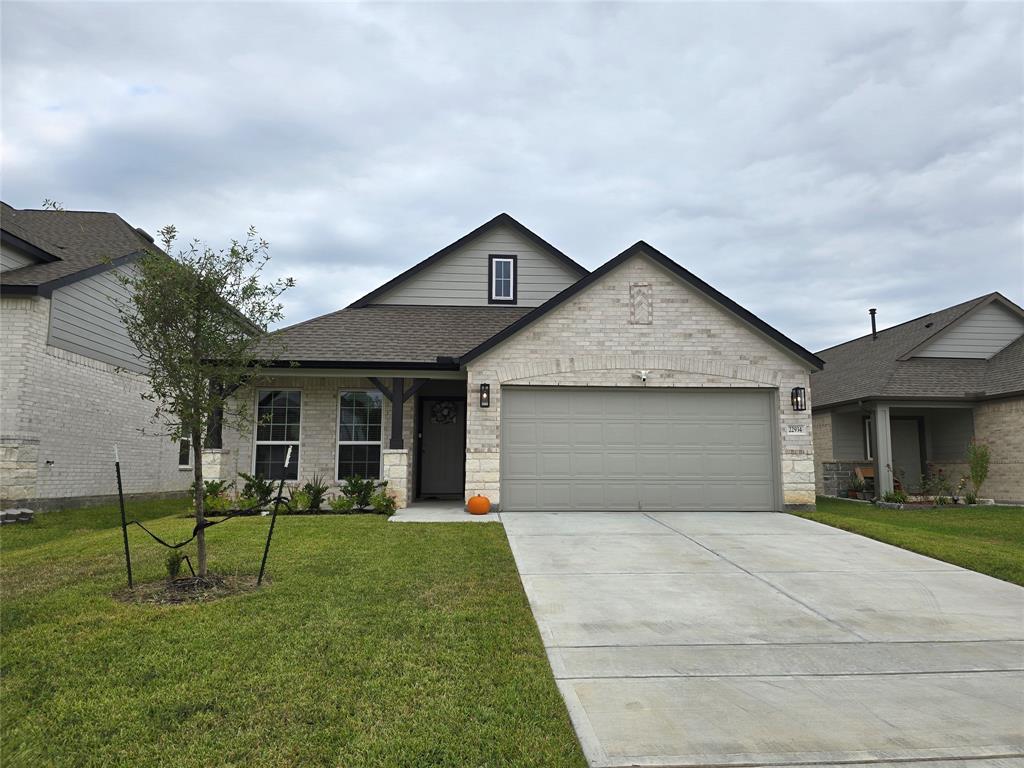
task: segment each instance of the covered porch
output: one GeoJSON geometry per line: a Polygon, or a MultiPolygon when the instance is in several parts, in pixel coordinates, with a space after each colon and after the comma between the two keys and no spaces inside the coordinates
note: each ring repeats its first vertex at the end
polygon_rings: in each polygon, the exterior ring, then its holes
{"type": "Polygon", "coordinates": [[[461,505],[464,499],[467,386],[465,373],[458,370],[424,369],[337,369],[301,367],[269,372],[251,387],[238,393],[251,408],[251,429],[224,435],[221,448],[204,450],[204,473],[207,477],[233,481],[242,473],[286,480],[290,485],[300,485],[316,477],[337,488],[354,475],[386,481],[401,509],[418,500],[441,500],[461,505]],[[288,449],[292,448],[292,460],[287,468],[284,462],[288,449]]]}
{"type": "Polygon", "coordinates": [[[874,495],[879,497],[898,488],[910,494],[923,493],[928,478],[944,477],[955,491],[960,477],[967,473],[966,450],[974,436],[974,404],[967,403],[916,401],[894,401],[890,402],[862,402],[835,409],[831,413],[833,460],[826,468],[826,494],[842,495],[857,474],[874,479],[874,495]]]}

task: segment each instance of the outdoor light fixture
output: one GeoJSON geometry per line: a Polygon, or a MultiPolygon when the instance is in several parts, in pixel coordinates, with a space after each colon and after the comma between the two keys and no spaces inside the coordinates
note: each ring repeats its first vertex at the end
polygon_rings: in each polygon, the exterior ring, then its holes
{"type": "Polygon", "coordinates": [[[807,406],[806,393],[806,389],[803,387],[794,387],[791,392],[791,402],[794,411],[805,411],[807,406]]]}
{"type": "Polygon", "coordinates": [[[479,396],[480,397],[479,404],[481,408],[488,408],[490,405],[490,386],[486,383],[480,383],[479,396]]]}

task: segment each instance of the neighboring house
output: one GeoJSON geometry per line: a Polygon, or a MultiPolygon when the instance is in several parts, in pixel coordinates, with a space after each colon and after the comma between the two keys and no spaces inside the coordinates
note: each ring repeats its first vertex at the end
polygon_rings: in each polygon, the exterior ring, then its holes
{"type": "Polygon", "coordinates": [[[78,211],[18,210],[0,202],[0,436],[0,501],[3,505],[56,506],[109,497],[117,491],[113,464],[115,443],[119,446],[126,493],[147,494],[184,491],[191,482],[189,453],[163,436],[141,433],[149,425],[154,406],[140,396],[148,390],[138,355],[119,319],[114,301],[125,298],[125,289],[115,278],[116,269],[125,269],[147,249],[154,249],[152,238],[112,213],[78,211]]]}
{"type": "Polygon", "coordinates": [[[794,409],[794,391],[805,398],[810,373],[822,366],[819,359],[645,243],[639,242],[591,273],[506,214],[500,215],[343,309],[278,331],[274,340],[286,349],[263,382],[240,396],[250,399],[258,426],[247,436],[225,434],[221,450],[207,451],[203,460],[210,475],[233,480],[240,471],[303,482],[316,473],[335,483],[353,475],[386,479],[403,505],[420,498],[465,498],[481,493],[505,510],[773,510],[815,502],[810,411],[794,409]],[[283,461],[289,446],[295,453],[286,471],[283,461]]]}
{"type": "Polygon", "coordinates": [[[1024,310],[999,293],[992,293],[819,352],[827,366],[812,377],[817,492],[835,496],[845,490],[856,466],[874,467],[879,494],[893,489],[894,479],[910,492],[920,490],[923,476],[941,470],[954,486],[967,471],[965,451],[972,438],[989,445],[992,465],[981,495],[1003,501],[1024,502],[1024,310]]]}

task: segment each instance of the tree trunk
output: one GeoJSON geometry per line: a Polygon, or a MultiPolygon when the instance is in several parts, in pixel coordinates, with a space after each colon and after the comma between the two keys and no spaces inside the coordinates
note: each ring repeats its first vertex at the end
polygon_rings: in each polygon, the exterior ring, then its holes
{"type": "Polygon", "coordinates": [[[196,539],[197,545],[197,576],[205,578],[207,574],[207,556],[205,538],[205,529],[202,527],[205,521],[205,487],[203,478],[202,459],[202,441],[200,429],[193,429],[190,434],[190,441],[193,454],[195,489],[194,499],[196,524],[199,528],[196,539]]]}

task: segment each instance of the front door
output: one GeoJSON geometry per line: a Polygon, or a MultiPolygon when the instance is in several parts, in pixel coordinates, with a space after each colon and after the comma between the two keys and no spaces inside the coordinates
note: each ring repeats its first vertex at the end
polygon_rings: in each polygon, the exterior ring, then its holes
{"type": "Polygon", "coordinates": [[[917,493],[921,491],[921,481],[924,468],[922,464],[921,447],[921,425],[918,418],[904,418],[892,417],[891,422],[891,431],[893,466],[895,474],[905,491],[911,493],[917,493]]]}
{"type": "Polygon", "coordinates": [[[466,398],[446,397],[420,397],[418,441],[419,445],[419,496],[423,498],[462,497],[464,489],[466,398]]]}

